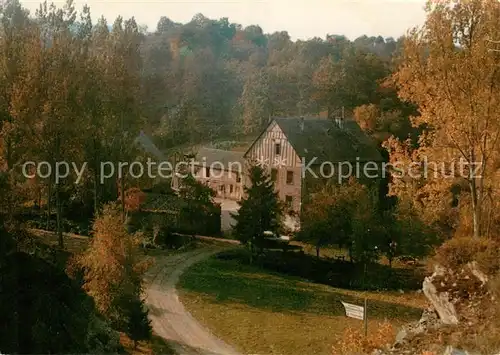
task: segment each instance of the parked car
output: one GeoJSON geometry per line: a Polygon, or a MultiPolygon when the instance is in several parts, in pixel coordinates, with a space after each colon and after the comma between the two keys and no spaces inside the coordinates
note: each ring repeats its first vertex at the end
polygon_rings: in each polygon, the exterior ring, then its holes
{"type": "Polygon", "coordinates": [[[279,235],[271,231],[264,231],[263,235],[267,238],[265,239],[280,241],[286,242],[290,241],[290,236],[284,235],[279,235]]]}
{"type": "Polygon", "coordinates": [[[290,238],[287,236],[282,236],[277,234],[270,231],[266,231],[262,234],[264,234],[264,239],[262,247],[265,249],[279,249],[285,251],[289,249],[289,242],[290,238]]]}

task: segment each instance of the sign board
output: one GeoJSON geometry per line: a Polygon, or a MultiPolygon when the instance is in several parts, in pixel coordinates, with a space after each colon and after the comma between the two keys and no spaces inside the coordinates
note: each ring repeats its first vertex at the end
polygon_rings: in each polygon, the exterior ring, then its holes
{"type": "Polygon", "coordinates": [[[340,303],[342,303],[344,307],[346,312],[346,316],[349,317],[361,320],[364,320],[364,316],[365,312],[364,311],[364,307],[348,303],[342,302],[340,303]]]}

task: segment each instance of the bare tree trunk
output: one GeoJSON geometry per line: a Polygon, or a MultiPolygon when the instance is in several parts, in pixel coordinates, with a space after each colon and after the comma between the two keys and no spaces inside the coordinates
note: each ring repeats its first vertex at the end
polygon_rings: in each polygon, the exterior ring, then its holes
{"type": "Polygon", "coordinates": [[[100,155],[100,149],[101,147],[96,137],[94,137],[92,141],[92,157],[93,163],[92,161],[93,177],[93,202],[94,216],[97,216],[100,203],[100,195],[102,195],[102,185],[100,189],[99,180],[99,173],[100,163],[99,159],[100,155]]]}
{"type": "Polygon", "coordinates": [[[125,208],[125,190],[124,181],[124,177],[122,174],[122,177],[120,179],[120,187],[121,201],[122,219],[125,224],[126,219],[125,208]]]}
{"type": "Polygon", "coordinates": [[[490,201],[490,204],[488,213],[488,217],[487,221],[486,230],[485,234],[487,238],[489,238],[492,219],[494,202],[491,195],[491,191],[488,192],[488,197],[490,201]]]}
{"type": "Polygon", "coordinates": [[[366,286],[367,270],[367,261],[365,257],[363,257],[363,290],[366,290],[366,286]]]}
{"type": "MultiPolygon", "coordinates": [[[[122,218],[124,224],[126,220],[125,211],[125,194],[124,187],[125,189],[124,178],[124,173],[123,173],[120,168],[119,175],[120,173],[120,188],[121,202],[122,218]]],[[[122,135],[120,142],[120,159],[123,159],[124,153],[123,155],[124,145],[124,138],[122,135]]],[[[124,115],[122,111],[120,122],[121,124],[121,132],[124,132],[124,115]]],[[[120,163],[118,163],[118,166],[120,166],[120,163]]]]}
{"type": "Polygon", "coordinates": [[[479,238],[481,233],[480,232],[480,212],[478,204],[477,197],[474,197],[475,193],[473,191],[473,198],[472,196],[473,202],[472,201],[473,217],[473,234],[474,238],[479,238]]]}
{"type": "Polygon", "coordinates": [[[62,249],[64,249],[64,243],[62,231],[61,220],[61,208],[60,193],[60,189],[59,184],[56,184],[56,210],[57,226],[58,246],[62,249]]]}
{"type": "Polygon", "coordinates": [[[12,159],[13,152],[12,151],[12,146],[13,146],[12,142],[10,138],[7,138],[7,142],[6,157],[7,171],[9,171],[11,170],[13,166],[12,159]]]}
{"type": "MultiPolygon", "coordinates": [[[[60,181],[55,181],[56,197],[56,228],[58,240],[58,244],[61,249],[64,249],[64,244],[62,232],[61,219],[61,209],[60,186],[60,181]]],[[[55,152],[56,162],[60,161],[61,155],[61,138],[59,132],[55,138],[55,152]]],[[[53,172],[56,170],[55,168],[51,171],[53,172]]]]}
{"type": "Polygon", "coordinates": [[[253,263],[253,256],[254,252],[253,241],[248,242],[250,243],[250,265],[254,264],[253,263]]]}
{"type": "Polygon", "coordinates": [[[94,172],[94,184],[93,188],[94,200],[94,216],[97,216],[98,212],[99,201],[98,200],[98,177],[97,169],[95,167],[94,172]]]}
{"type": "MultiPolygon", "coordinates": [[[[481,220],[480,222],[481,206],[481,198],[479,188],[477,182],[477,177],[475,176],[476,172],[472,170],[469,173],[469,183],[471,191],[472,208],[473,228],[473,234],[474,238],[479,238],[481,234],[480,226],[481,220]]],[[[476,159],[474,149],[471,149],[470,154],[471,169],[475,168],[476,159]]]]}
{"type": "Polygon", "coordinates": [[[480,225],[481,221],[480,220],[481,210],[478,195],[477,187],[475,178],[473,178],[470,182],[472,205],[473,232],[474,239],[475,238],[479,238],[481,234],[480,225]]]}
{"type": "Polygon", "coordinates": [[[49,176],[48,191],[47,212],[47,216],[46,229],[49,230],[50,230],[51,212],[52,205],[51,204],[52,185],[52,182],[50,177],[49,176]]]}

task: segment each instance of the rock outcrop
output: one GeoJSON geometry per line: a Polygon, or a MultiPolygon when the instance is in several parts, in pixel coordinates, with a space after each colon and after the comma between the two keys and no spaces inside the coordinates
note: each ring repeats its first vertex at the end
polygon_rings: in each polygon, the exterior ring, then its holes
{"type": "MultiPolygon", "coordinates": [[[[434,310],[438,313],[440,319],[443,324],[449,324],[454,325],[459,323],[458,316],[454,304],[451,302],[449,293],[446,291],[439,292],[435,284],[436,279],[446,277],[447,270],[437,266],[432,276],[425,278],[422,289],[426,297],[432,305],[434,310]]],[[[441,288],[445,283],[441,283],[441,288]]]]}
{"type": "Polygon", "coordinates": [[[443,324],[439,318],[439,317],[433,308],[427,308],[422,314],[421,319],[417,322],[408,324],[401,329],[396,336],[394,347],[395,348],[399,347],[416,335],[424,333],[429,330],[439,328],[443,324]]]}
{"type": "Polygon", "coordinates": [[[492,302],[496,302],[487,285],[489,280],[488,276],[480,270],[477,263],[472,262],[457,270],[449,270],[439,266],[436,267],[433,274],[424,280],[422,290],[432,306],[423,312],[421,319],[417,322],[404,326],[398,334],[392,348],[377,352],[378,355],[401,354],[420,354],[424,351],[437,355],[482,355],[475,352],[469,352],[449,344],[459,345],[460,341],[475,328],[479,329],[491,316],[487,311],[492,309],[492,302]]]}

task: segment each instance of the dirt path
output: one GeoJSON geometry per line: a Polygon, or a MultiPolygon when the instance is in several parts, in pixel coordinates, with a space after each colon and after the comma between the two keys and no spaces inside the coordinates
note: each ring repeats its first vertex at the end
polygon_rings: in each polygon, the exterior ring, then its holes
{"type": "Polygon", "coordinates": [[[146,277],[147,288],[146,292],[147,304],[154,332],[168,341],[179,355],[240,355],[237,351],[216,337],[194,319],[185,309],[179,299],[175,287],[183,271],[193,264],[221,250],[221,248],[202,249],[175,255],[157,257],[155,266],[150,271],[146,277]]]}

